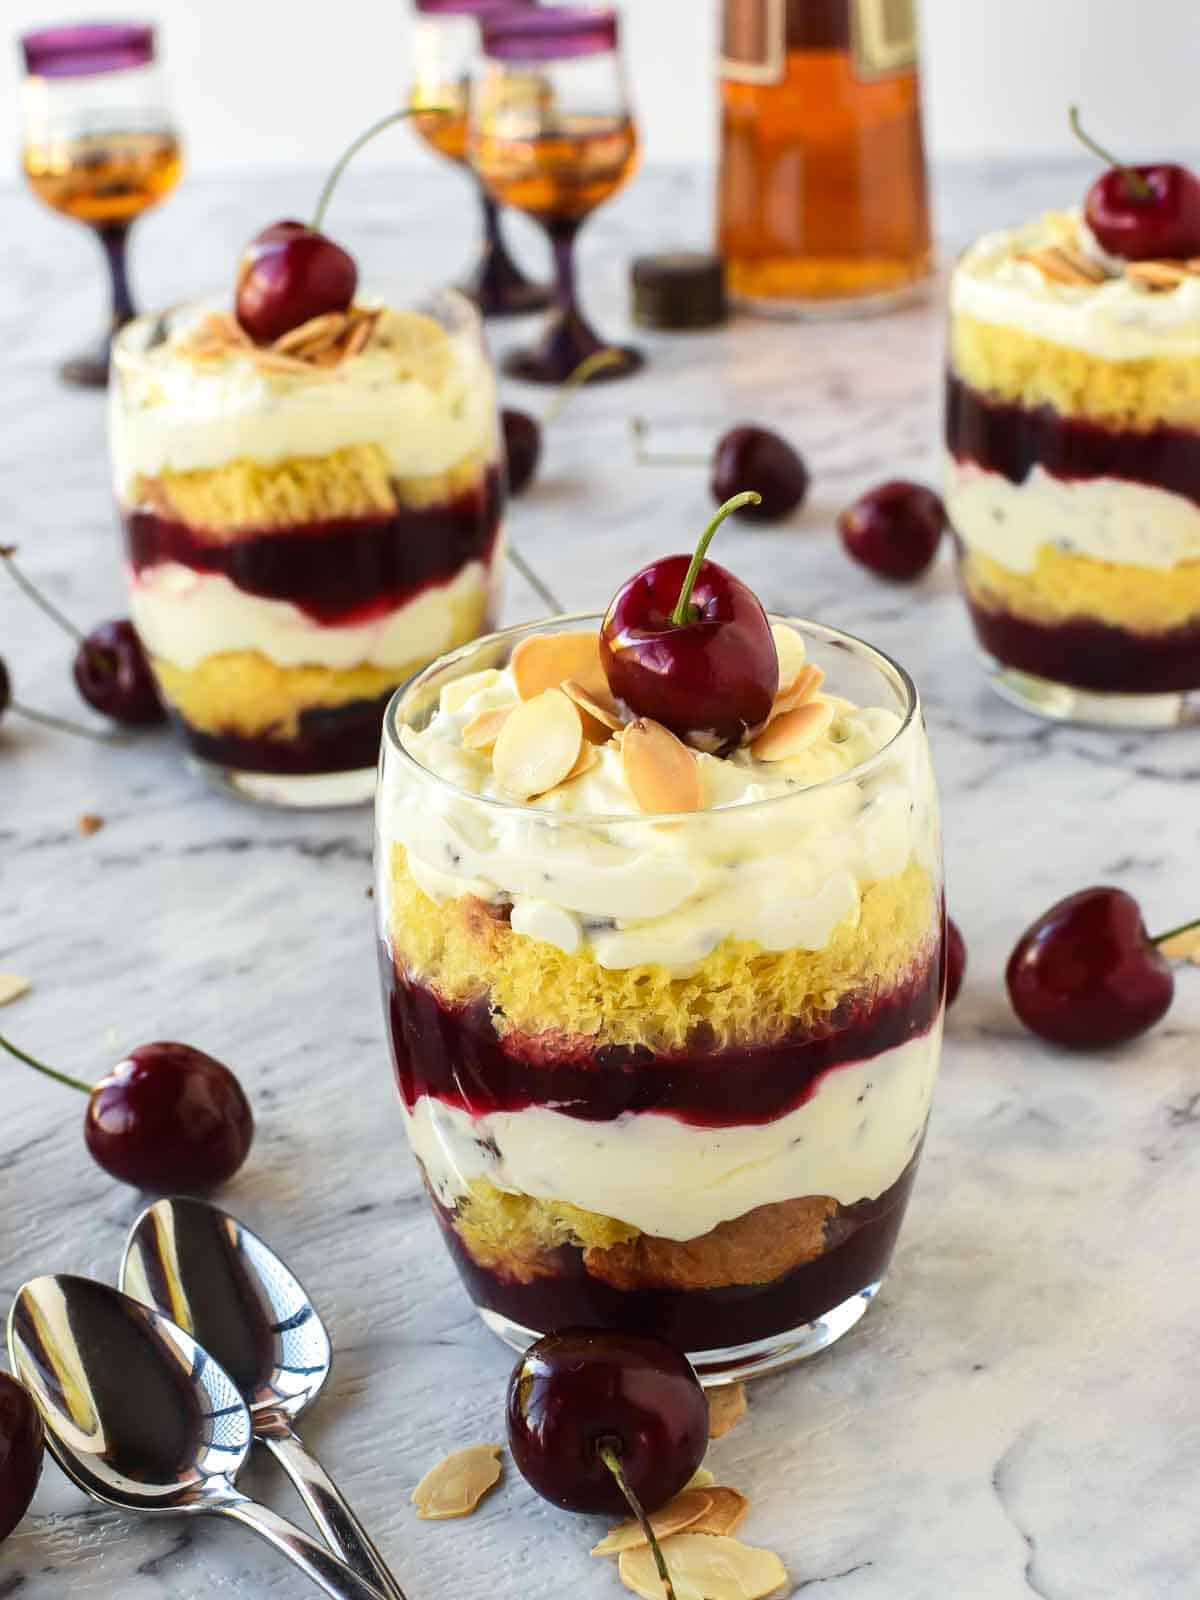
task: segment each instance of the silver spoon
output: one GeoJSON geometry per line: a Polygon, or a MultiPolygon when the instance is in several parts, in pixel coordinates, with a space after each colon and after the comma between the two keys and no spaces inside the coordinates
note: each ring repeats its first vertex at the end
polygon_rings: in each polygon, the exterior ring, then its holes
{"type": "Polygon", "coordinates": [[[249,1414],[231,1378],[192,1338],[161,1316],[106,1285],[68,1274],[33,1279],[19,1290],[8,1320],[9,1355],[16,1375],[29,1387],[44,1424],[50,1451],[67,1476],[95,1500],[138,1513],[217,1514],[239,1521],[264,1537],[335,1600],[380,1600],[379,1593],[314,1539],[237,1490],[234,1482],[248,1455],[253,1439],[249,1414]]]}
{"type": "Polygon", "coordinates": [[[330,1547],[389,1600],[406,1598],[338,1488],[294,1432],[293,1423],[322,1390],[332,1368],[331,1338],[302,1285],[263,1241],[229,1214],[201,1200],[174,1198],[154,1202],[135,1222],[125,1248],[120,1280],[122,1290],[184,1328],[230,1373],[249,1409],[255,1436],[267,1445],[290,1478],[330,1547]]]}

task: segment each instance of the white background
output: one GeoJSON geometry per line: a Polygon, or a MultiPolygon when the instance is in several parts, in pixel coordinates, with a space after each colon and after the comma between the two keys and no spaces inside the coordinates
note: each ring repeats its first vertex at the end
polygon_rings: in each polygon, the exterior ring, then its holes
{"type": "MultiPolygon", "coordinates": [[[[1136,160],[1200,143],[1200,11],[1195,0],[922,0],[928,132],[934,159],[1026,154],[1069,154],[1064,107],[1077,97],[1096,129],[1136,160]]],[[[193,171],[323,165],[363,123],[394,104],[406,78],[408,6],[405,0],[159,0],[143,10],[162,22],[176,100],[193,171]]],[[[647,162],[704,161],[713,151],[716,0],[625,0],[626,39],[647,162]]],[[[127,10],[118,0],[4,0],[3,22],[12,31],[75,17],[113,16],[127,10]]],[[[380,164],[430,159],[406,130],[399,130],[362,158],[380,164]]],[[[0,90],[8,95],[15,124],[16,57],[0,90]]]]}

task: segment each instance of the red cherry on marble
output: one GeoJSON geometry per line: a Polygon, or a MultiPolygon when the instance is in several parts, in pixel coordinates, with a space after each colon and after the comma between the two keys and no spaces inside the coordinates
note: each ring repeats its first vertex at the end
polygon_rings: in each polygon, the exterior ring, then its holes
{"type": "Polygon", "coordinates": [[[718,441],[714,456],[711,483],[713,497],[719,504],[746,490],[756,490],[758,501],[744,504],[736,513],[743,521],[770,522],[787,517],[804,502],[811,479],[805,462],[786,440],[771,430],[752,424],[742,424],[729,429],[718,441]]]}
{"type": "Polygon", "coordinates": [[[93,1087],[44,1064],[0,1035],[0,1047],[44,1074],[89,1096],[83,1135],[92,1158],[111,1176],[136,1187],[160,1192],[205,1193],[230,1179],[243,1166],[255,1134],[252,1112],[242,1088],[230,1070],[205,1053],[184,1044],[160,1041],[137,1047],[93,1087]]]}
{"type": "Polygon", "coordinates": [[[0,719],[12,704],[11,680],[5,661],[0,657],[0,719]]]}
{"type": "Polygon", "coordinates": [[[250,241],[239,262],[235,287],[235,310],[238,323],[257,344],[266,345],[309,320],[325,313],[346,311],[352,303],[359,277],[354,258],[327,236],[298,221],[280,221],[265,228],[250,241]]]}
{"type": "Polygon", "coordinates": [[[918,578],[933,562],[946,525],[946,515],[942,501],[931,489],[905,480],[890,480],[868,491],[842,512],[838,519],[839,534],[848,553],[860,564],[882,576],[901,581],[918,578]]]}
{"type": "Polygon", "coordinates": [[[0,1371],[0,1542],[4,1541],[26,1514],[39,1480],[44,1457],[44,1430],[39,1414],[28,1391],[7,1373],[0,1371]]]}
{"type": "Polygon", "coordinates": [[[1108,254],[1128,260],[1187,259],[1200,253],[1200,177],[1185,167],[1171,163],[1124,166],[1081,129],[1077,107],[1070,108],[1071,128],[1084,145],[1109,164],[1109,169],[1090,186],[1085,197],[1084,218],[1099,244],[1108,254]]]}
{"type": "Polygon", "coordinates": [[[778,657],[766,615],[754,592],[724,568],[703,556],[720,522],[753,494],[727,500],[710,523],[693,556],[675,555],[650,563],[621,586],[608,608],[600,632],[601,658],[611,692],[636,715],[656,720],[694,747],[716,753],[728,751],[768,717],[778,686],[778,657]]]}
{"type": "Polygon", "coordinates": [[[138,636],[129,620],[119,619],[102,624],[88,633],[77,649],[73,665],[73,675],[80,694],[94,709],[122,724],[144,726],[164,722],[166,716],[152,671],[138,636]]]}
{"type": "Polygon", "coordinates": [[[517,1363],[509,1380],[507,1403],[508,1440],[514,1461],[532,1487],[553,1504],[575,1512],[617,1515],[624,1514],[629,1500],[598,1447],[608,1444],[619,1461],[624,1482],[648,1513],[658,1509],[684,1487],[702,1462],[708,1443],[709,1414],[704,1390],[686,1357],[666,1342],[640,1335],[574,1328],[538,1339],[517,1363]]]}
{"type": "Polygon", "coordinates": [[[507,467],[509,493],[514,496],[521,494],[534,477],[540,460],[542,445],[542,427],[536,419],[521,411],[507,408],[501,411],[501,422],[507,467]]]}
{"type": "Polygon", "coordinates": [[[1169,1008],[1175,989],[1171,967],[1147,932],[1137,901],[1120,889],[1100,885],[1071,894],[1048,909],[1020,936],[1005,970],[1011,1003],[1021,1021],[1041,1038],[1073,1048],[1086,1049],[1116,1045],[1136,1037],[1157,1023],[1169,1008]]]}
{"type": "Polygon", "coordinates": [[[953,1005],[960,991],[967,963],[967,952],[964,938],[957,924],[951,919],[947,917],[946,936],[946,966],[947,970],[945,1003],[947,1008],[953,1005]]]}

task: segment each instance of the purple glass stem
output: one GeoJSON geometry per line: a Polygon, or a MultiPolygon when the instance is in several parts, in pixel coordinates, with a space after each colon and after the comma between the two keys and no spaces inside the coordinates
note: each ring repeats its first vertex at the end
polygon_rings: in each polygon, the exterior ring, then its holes
{"type": "Polygon", "coordinates": [[[111,300],[111,331],[115,332],[132,319],[135,314],[128,274],[128,241],[131,222],[119,222],[100,226],[96,228],[109,271],[111,300]]]}

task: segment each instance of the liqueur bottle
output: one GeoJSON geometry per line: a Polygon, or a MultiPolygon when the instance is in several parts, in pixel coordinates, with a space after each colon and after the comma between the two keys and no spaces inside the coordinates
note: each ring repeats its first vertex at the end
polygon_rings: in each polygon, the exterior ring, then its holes
{"type": "Polygon", "coordinates": [[[750,310],[793,316],[861,313],[885,308],[908,298],[933,269],[919,91],[914,0],[724,0],[721,57],[721,143],[718,202],[718,247],[725,260],[728,286],[735,301],[750,310]]]}

